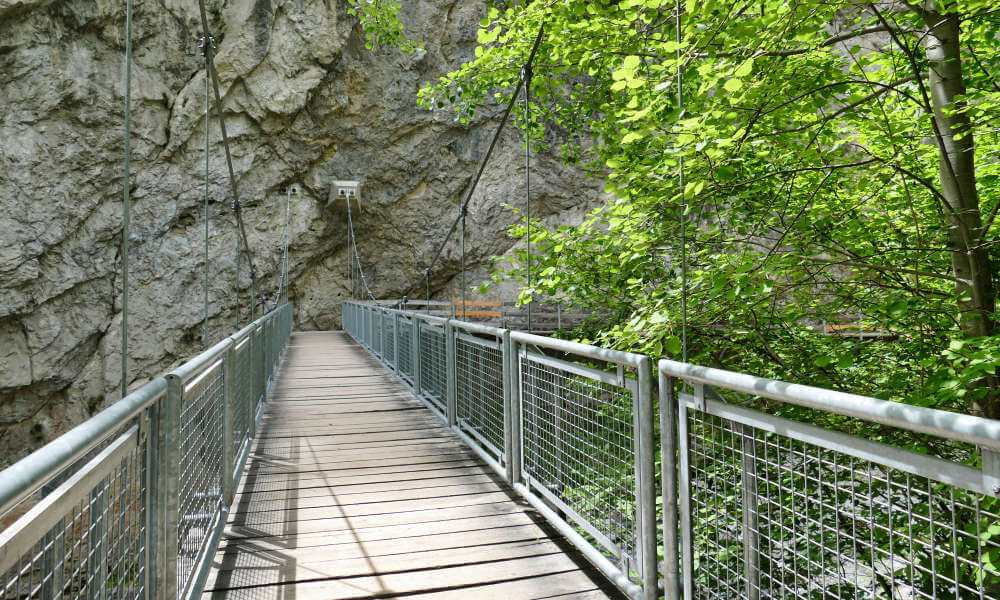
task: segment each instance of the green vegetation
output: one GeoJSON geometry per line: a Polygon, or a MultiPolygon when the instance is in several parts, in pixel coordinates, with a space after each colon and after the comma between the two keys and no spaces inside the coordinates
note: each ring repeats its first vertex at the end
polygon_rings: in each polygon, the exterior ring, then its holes
{"type": "Polygon", "coordinates": [[[546,27],[532,86],[533,122],[526,124],[535,148],[559,149],[563,157],[606,179],[614,197],[580,226],[547,230],[533,226],[533,242],[539,249],[531,293],[560,296],[613,314],[602,329],[583,333],[592,342],[677,358],[681,351],[682,294],[687,302],[689,361],[930,406],[1000,416],[1000,336],[995,334],[997,235],[1000,78],[1000,11],[988,0],[946,0],[895,4],[829,0],[687,1],[681,4],[681,43],[676,42],[675,3],[638,0],[608,3],[573,0],[556,3],[497,3],[481,23],[475,59],[420,93],[428,107],[451,107],[465,120],[487,99],[506,100],[540,26],[546,27]],[[857,323],[882,333],[873,339],[823,334],[822,325],[857,323]],[[678,70],[683,74],[683,110],[677,103],[678,70]],[[684,285],[680,258],[686,249],[688,270],[684,285]]]}

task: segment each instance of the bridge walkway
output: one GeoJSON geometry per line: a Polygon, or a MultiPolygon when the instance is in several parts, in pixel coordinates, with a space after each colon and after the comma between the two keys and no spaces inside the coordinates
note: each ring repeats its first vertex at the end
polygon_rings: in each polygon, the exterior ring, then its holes
{"type": "Polygon", "coordinates": [[[506,599],[598,599],[622,597],[609,582],[523,502],[397,379],[343,332],[294,333],[275,383],[202,598],[253,600],[296,600],[365,598],[506,599]]]}

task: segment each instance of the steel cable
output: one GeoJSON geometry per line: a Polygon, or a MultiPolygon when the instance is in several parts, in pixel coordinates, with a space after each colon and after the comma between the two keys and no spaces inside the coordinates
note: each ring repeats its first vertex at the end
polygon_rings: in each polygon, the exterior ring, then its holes
{"type": "MultiPolygon", "coordinates": [[[[245,226],[242,217],[241,207],[224,118],[217,73],[214,66],[214,54],[211,44],[206,44],[206,67],[208,71],[207,75],[211,78],[216,103],[216,107],[225,154],[231,190],[233,197],[233,209],[238,228],[238,233],[243,243],[249,266],[251,281],[251,322],[255,316],[256,306],[256,289],[257,285],[256,274],[253,257],[249,244],[245,226]]],[[[199,0],[200,15],[204,38],[211,39],[204,0],[199,0]]]]}
{"type": "MultiPolygon", "coordinates": [[[[481,178],[487,164],[497,144],[522,87],[525,82],[525,73],[529,72],[544,32],[544,22],[540,27],[527,60],[523,68],[516,86],[506,107],[500,123],[493,137],[489,147],[480,164],[477,172],[459,213],[437,250],[434,256],[424,271],[426,279],[429,279],[429,274],[442,254],[446,245],[466,215],[468,206],[481,178]]],[[[409,295],[414,292],[419,284],[419,282],[411,286],[405,295],[409,295]]]]}

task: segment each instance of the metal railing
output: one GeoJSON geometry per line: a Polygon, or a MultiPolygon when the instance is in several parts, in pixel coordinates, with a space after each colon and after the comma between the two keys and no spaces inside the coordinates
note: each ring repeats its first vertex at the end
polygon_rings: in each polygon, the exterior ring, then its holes
{"type": "Polygon", "coordinates": [[[292,306],[286,303],[173,371],[154,380],[0,473],[0,516],[26,511],[0,534],[0,600],[28,599],[188,599],[200,596],[246,459],[263,403],[292,328],[292,306]]]}
{"type": "Polygon", "coordinates": [[[659,361],[659,428],[653,431],[651,365],[648,357],[363,303],[344,304],[344,329],[372,352],[374,338],[395,353],[384,361],[492,467],[632,598],[731,599],[1000,599],[1000,421],[891,402],[665,360],[659,361]],[[938,457],[906,448],[928,439],[939,439],[938,457]],[[658,451],[660,474],[654,473],[652,455],[658,451]],[[657,580],[656,549],[663,549],[657,580]],[[856,432],[870,432],[880,440],[867,439],[856,432]]]}
{"type": "Polygon", "coordinates": [[[1000,599],[1000,422],[670,361],[659,361],[664,476],[666,556],[681,559],[664,570],[668,591],[690,598],[745,598],[1000,599]],[[885,436],[894,433],[905,442],[918,442],[917,433],[932,436],[944,444],[943,458],[814,425],[838,419],[885,436]],[[796,407],[805,417],[791,420],[758,410],[762,398],[770,401],[772,409],[796,407]],[[687,384],[680,394],[675,379],[687,384]]]}
{"type": "Polygon", "coordinates": [[[650,362],[647,357],[508,330],[364,303],[343,304],[343,328],[413,389],[414,393],[453,428],[470,447],[631,598],[657,598],[656,481],[654,470],[654,427],[650,362]]]}

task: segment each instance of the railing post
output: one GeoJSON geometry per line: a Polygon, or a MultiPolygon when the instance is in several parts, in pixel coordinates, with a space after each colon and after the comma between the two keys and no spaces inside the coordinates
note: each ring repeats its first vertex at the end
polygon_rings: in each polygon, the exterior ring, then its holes
{"type": "Polygon", "coordinates": [[[162,398],[143,411],[140,423],[142,443],[145,449],[144,464],[145,469],[144,494],[143,502],[144,508],[144,582],[143,588],[147,598],[159,599],[157,581],[159,565],[159,541],[162,536],[160,514],[160,477],[159,472],[162,465],[159,453],[159,430],[160,418],[166,400],[162,398]]]}
{"type": "Polygon", "coordinates": [[[392,312],[393,330],[393,361],[394,369],[398,375],[402,372],[399,363],[399,346],[400,342],[399,329],[399,312],[392,312]]]}
{"type": "Polygon", "coordinates": [[[255,351],[256,362],[255,363],[254,376],[257,382],[257,388],[254,401],[255,407],[255,416],[263,402],[263,398],[266,393],[266,375],[265,371],[266,357],[266,327],[262,324],[254,331],[256,340],[255,351]]]}
{"type": "Polygon", "coordinates": [[[666,600],[678,600],[681,596],[679,573],[678,511],[677,503],[678,493],[677,484],[677,400],[674,394],[674,380],[660,371],[659,376],[659,398],[661,442],[661,452],[663,519],[663,579],[666,600]]]}
{"type": "Polygon", "coordinates": [[[515,474],[513,456],[514,437],[513,432],[515,421],[513,415],[513,396],[512,371],[510,362],[511,348],[510,331],[504,328],[501,339],[501,353],[502,381],[504,412],[504,459],[507,481],[512,484],[515,480],[515,474]]]}
{"type": "Polygon", "coordinates": [[[509,457],[510,465],[508,470],[511,474],[510,484],[521,482],[523,469],[522,460],[522,434],[521,401],[521,389],[517,342],[511,338],[509,330],[504,330],[506,345],[506,369],[508,373],[509,391],[509,409],[511,424],[509,429],[510,435],[510,453],[509,457]]]}
{"type": "Polygon", "coordinates": [[[178,524],[179,522],[178,490],[179,468],[179,416],[183,398],[183,381],[175,375],[168,374],[166,395],[162,402],[159,417],[157,441],[159,462],[158,475],[159,509],[160,524],[158,528],[158,561],[154,591],[158,600],[177,600],[178,524]]]}
{"type": "Polygon", "coordinates": [[[378,317],[379,343],[380,354],[383,364],[387,362],[385,355],[385,321],[383,311],[383,309],[379,308],[377,313],[378,317]]]}
{"type": "Polygon", "coordinates": [[[414,388],[417,396],[421,396],[422,390],[421,363],[420,348],[420,321],[415,314],[412,320],[412,326],[413,330],[411,362],[414,370],[413,378],[414,388]]]}
{"type": "Polygon", "coordinates": [[[457,379],[456,346],[455,330],[452,324],[452,320],[450,319],[445,322],[445,360],[446,382],[446,410],[447,424],[451,427],[457,426],[457,379]]]}
{"type": "Polygon", "coordinates": [[[637,406],[638,474],[638,515],[640,550],[639,556],[643,585],[643,595],[646,600],[656,600],[658,596],[657,542],[656,537],[656,492],[654,467],[653,402],[652,383],[650,358],[643,356],[637,367],[637,406]]]}
{"type": "Polygon", "coordinates": [[[759,557],[757,549],[759,543],[758,532],[757,507],[756,449],[751,426],[741,425],[740,430],[742,469],[742,496],[744,563],[745,588],[744,597],[748,600],[756,600],[760,599],[759,574],[759,557]]]}
{"type": "Polygon", "coordinates": [[[234,474],[236,466],[233,429],[235,404],[236,404],[234,378],[235,373],[234,362],[234,344],[230,343],[223,356],[223,434],[222,438],[223,444],[223,464],[222,475],[223,509],[227,510],[232,505],[234,493],[234,474]]]}

